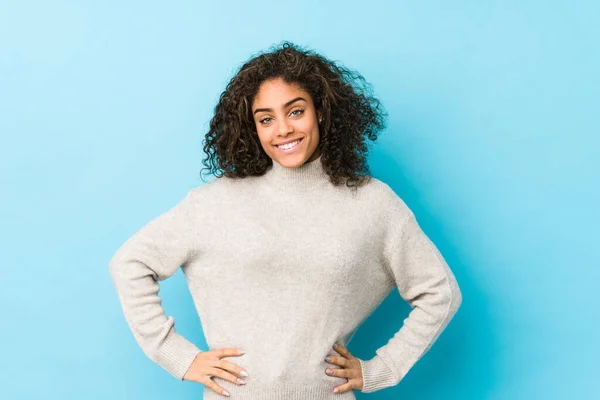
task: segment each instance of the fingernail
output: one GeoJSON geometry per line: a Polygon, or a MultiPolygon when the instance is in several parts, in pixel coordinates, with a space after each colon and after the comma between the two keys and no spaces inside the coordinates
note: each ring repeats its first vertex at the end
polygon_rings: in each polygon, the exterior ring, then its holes
{"type": "Polygon", "coordinates": [[[237,383],[244,384],[246,384],[246,381],[242,380],[244,379],[238,378],[237,381],[237,383]]]}
{"type": "Polygon", "coordinates": [[[223,389],[222,394],[226,396],[230,396],[230,394],[227,390],[223,389]]]}
{"type": "Polygon", "coordinates": [[[245,354],[245,351],[244,351],[240,349],[238,349],[238,354],[241,355],[245,354]]]}
{"type": "Polygon", "coordinates": [[[326,369],[326,373],[329,374],[333,373],[332,372],[331,369],[326,369]]]}
{"type": "Polygon", "coordinates": [[[337,387],[333,389],[333,392],[336,393],[338,392],[338,388],[337,387]]]}
{"type": "Polygon", "coordinates": [[[325,361],[330,362],[332,361],[332,358],[329,356],[328,355],[325,359],[325,361]]]}
{"type": "Polygon", "coordinates": [[[244,370],[243,369],[240,373],[241,375],[247,377],[249,376],[247,372],[244,370]]]}

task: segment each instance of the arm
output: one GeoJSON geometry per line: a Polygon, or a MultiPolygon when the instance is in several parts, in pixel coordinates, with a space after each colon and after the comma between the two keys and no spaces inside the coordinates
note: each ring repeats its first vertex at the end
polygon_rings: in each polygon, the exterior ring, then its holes
{"type": "Polygon", "coordinates": [[[159,286],[157,281],[166,279],[174,274],[180,266],[185,265],[192,256],[194,251],[193,242],[194,235],[192,222],[194,215],[193,193],[189,192],[179,204],[147,223],[120,247],[109,262],[109,270],[126,320],[137,342],[148,357],[166,370],[177,379],[182,380],[185,373],[200,350],[192,343],[176,332],[173,317],[167,317],[161,305],[162,299],[158,296],[159,286]]]}
{"type": "Polygon", "coordinates": [[[462,300],[462,296],[454,276],[439,251],[420,227],[413,213],[393,191],[390,200],[392,204],[387,216],[389,223],[385,241],[383,259],[397,285],[401,297],[409,303],[412,309],[399,331],[383,346],[376,350],[376,355],[371,359],[366,361],[360,360],[363,373],[363,392],[368,393],[398,384],[410,369],[429,349],[456,312],[462,300]]]}

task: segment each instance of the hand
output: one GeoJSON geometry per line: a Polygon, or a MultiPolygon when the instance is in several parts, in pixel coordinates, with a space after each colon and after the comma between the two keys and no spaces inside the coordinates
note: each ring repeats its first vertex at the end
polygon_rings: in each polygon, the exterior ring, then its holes
{"type": "Polygon", "coordinates": [[[239,356],[244,353],[235,348],[223,348],[199,353],[198,352],[191,365],[183,377],[183,380],[195,381],[204,385],[219,394],[230,396],[230,393],[213,381],[211,377],[215,376],[232,382],[238,384],[247,384],[244,380],[237,377],[248,376],[247,372],[237,365],[226,360],[221,360],[222,357],[239,356]]]}
{"type": "Polygon", "coordinates": [[[327,355],[331,359],[326,361],[342,367],[343,368],[328,368],[332,373],[326,373],[331,376],[348,378],[348,382],[333,389],[334,393],[343,393],[353,389],[363,390],[363,382],[362,369],[359,360],[355,357],[342,345],[337,343],[332,347],[342,356],[331,355],[333,354],[327,355]]]}

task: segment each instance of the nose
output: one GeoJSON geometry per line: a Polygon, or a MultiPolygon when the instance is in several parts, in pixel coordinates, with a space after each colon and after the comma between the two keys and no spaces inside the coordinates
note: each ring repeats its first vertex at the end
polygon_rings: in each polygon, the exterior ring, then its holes
{"type": "Polygon", "coordinates": [[[289,133],[293,131],[293,126],[289,122],[287,119],[284,118],[279,120],[281,121],[278,126],[278,131],[280,136],[285,136],[289,133]]]}

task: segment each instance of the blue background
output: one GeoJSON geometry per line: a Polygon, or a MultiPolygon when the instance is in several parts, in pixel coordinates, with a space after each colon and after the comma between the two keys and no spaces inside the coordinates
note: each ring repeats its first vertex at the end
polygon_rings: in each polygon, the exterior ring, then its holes
{"type": "MultiPolygon", "coordinates": [[[[286,39],[311,48],[364,74],[389,112],[389,126],[368,158],[374,175],[390,184],[415,212],[420,223],[450,263],[464,292],[462,308],[430,351],[396,387],[357,397],[373,399],[600,399],[598,382],[600,351],[600,315],[598,302],[600,224],[599,53],[598,48],[600,8],[597,2],[481,1],[258,2],[140,1],[0,1],[0,232],[2,325],[0,347],[0,399],[197,399],[202,385],[192,382],[179,382],[144,356],[127,327],[108,273],[108,260],[124,240],[148,221],[179,201],[191,187],[200,185],[201,143],[218,96],[238,66],[254,53],[286,39]]],[[[410,309],[394,291],[360,329],[348,346],[355,356],[368,359],[399,327],[410,309]]],[[[178,330],[203,349],[207,347],[181,271],[160,286],[166,312],[176,318],[178,330]]]]}

